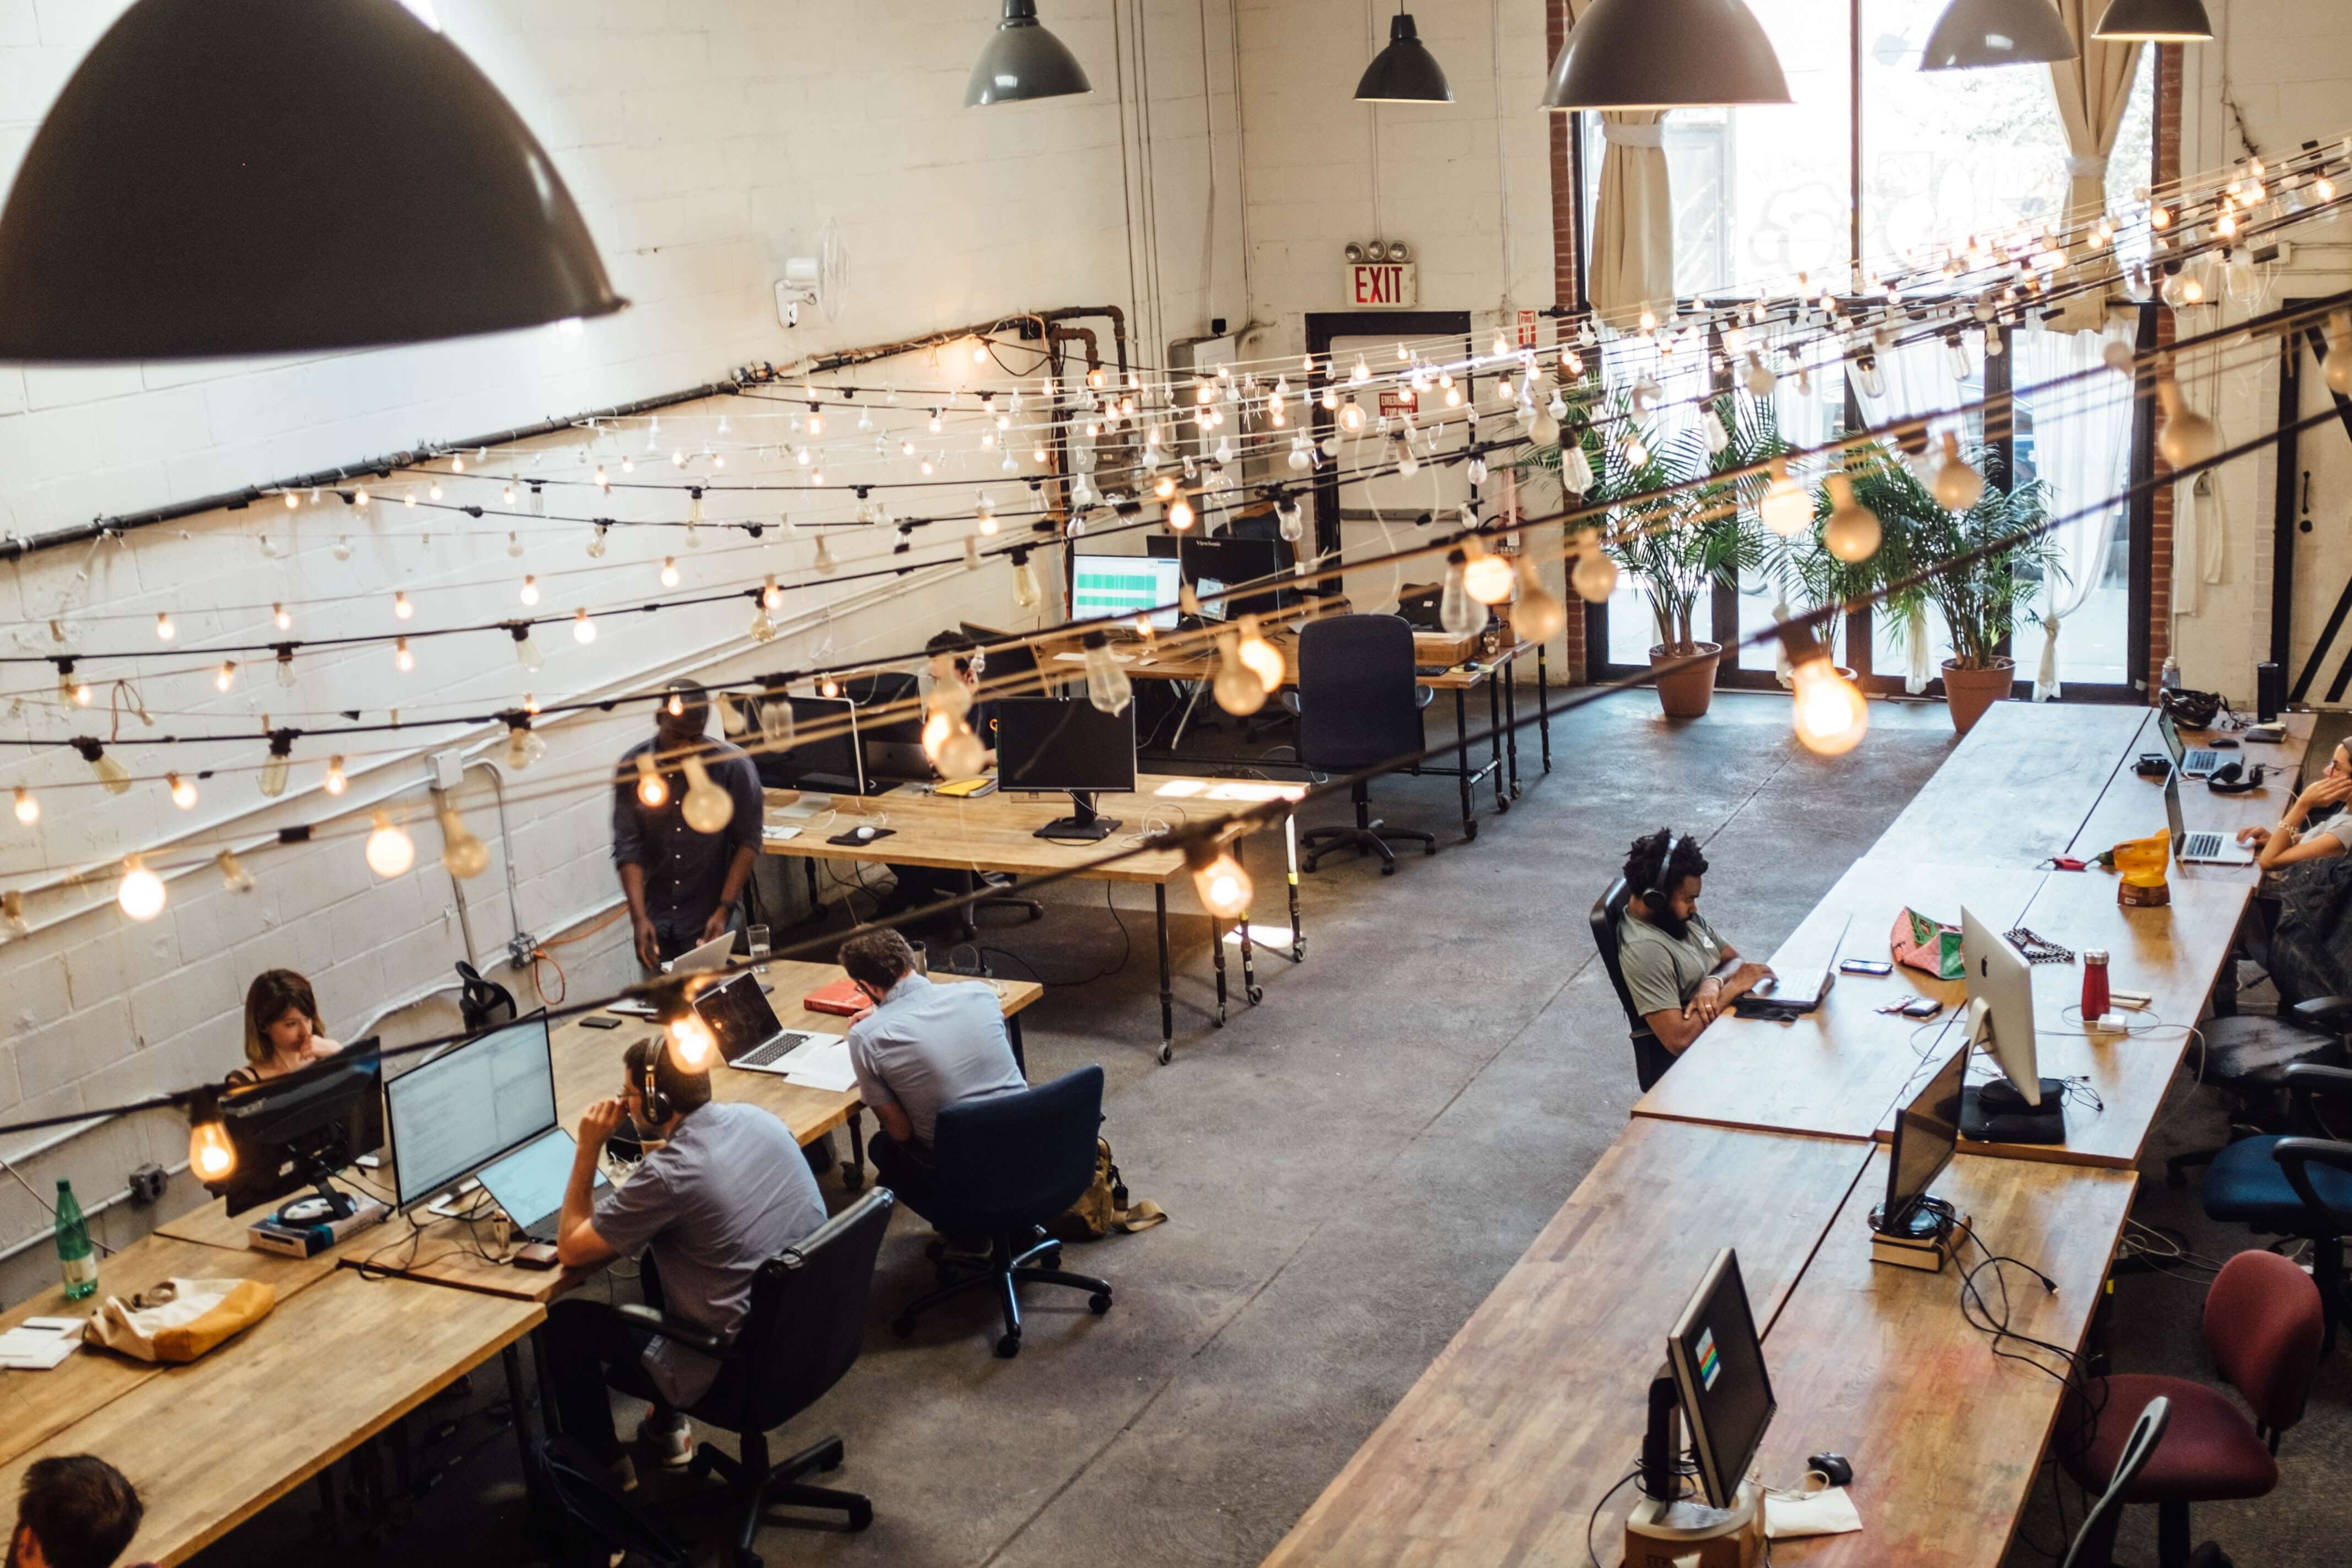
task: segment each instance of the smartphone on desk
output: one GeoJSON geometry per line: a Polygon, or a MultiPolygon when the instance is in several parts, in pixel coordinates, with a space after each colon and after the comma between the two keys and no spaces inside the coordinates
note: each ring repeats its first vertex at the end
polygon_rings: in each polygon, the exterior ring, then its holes
{"type": "Polygon", "coordinates": [[[1887,961],[1853,957],[1849,957],[1841,961],[1839,967],[1842,973],[1880,977],[1891,975],[1893,965],[1887,961]]]}

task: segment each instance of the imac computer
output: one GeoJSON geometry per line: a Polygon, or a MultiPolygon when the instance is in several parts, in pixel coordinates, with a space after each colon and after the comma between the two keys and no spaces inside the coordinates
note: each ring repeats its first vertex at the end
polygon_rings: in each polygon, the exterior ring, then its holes
{"type": "Polygon", "coordinates": [[[1067,791],[1073,796],[1076,812],[1035,831],[1036,838],[1086,841],[1100,841],[1120,826],[1120,822],[1097,815],[1094,797],[1100,791],[1132,792],[1137,779],[1135,709],[1131,704],[1118,715],[1104,714],[1085,698],[1007,698],[997,706],[1000,789],[1008,790],[1067,791]]]}
{"type": "Polygon", "coordinates": [[[557,1125],[551,1040],[544,1010],[471,1038],[387,1082],[383,1093],[396,1168],[396,1204],[405,1210],[557,1125]]]}
{"type": "Polygon", "coordinates": [[[232,1215],[310,1186],[316,1195],[279,1210],[279,1219],[300,1224],[349,1218],[354,1210],[352,1198],[331,1186],[331,1174],[383,1145],[384,1130],[379,1041],[373,1036],[296,1071],[229,1091],[220,1102],[221,1118],[236,1155],[236,1167],[226,1180],[209,1188],[224,1197],[232,1215]]]}
{"type": "Polygon", "coordinates": [[[857,743],[865,778],[875,782],[894,783],[928,781],[935,772],[921,745],[922,716],[919,685],[914,675],[902,672],[880,672],[844,683],[844,694],[856,706],[857,743]],[[887,707],[898,710],[886,715],[879,711],[887,707]]]}
{"type": "Polygon", "coordinates": [[[2032,967],[2001,935],[1962,908],[1962,954],[1969,1000],[1966,1043],[1972,1049],[1990,1050],[2005,1076],[1964,1091],[1960,1134],[1972,1140],[2032,1144],[2063,1143],[2063,1083],[2038,1075],[2032,967]]]}
{"type": "Polygon", "coordinates": [[[864,795],[866,774],[852,703],[845,698],[793,695],[785,698],[792,711],[795,739],[789,748],[761,754],[758,761],[762,781],[766,786],[864,795]]]}
{"type": "Polygon", "coordinates": [[[1735,1249],[1718,1250],[1667,1337],[1665,1364],[1652,1382],[1639,1476],[1643,1499],[1628,1523],[1628,1562],[1654,1560],[1633,1549],[1651,1553],[1661,1540],[1674,1540],[1673,1559],[1691,1553],[1700,1539],[1755,1531],[1761,1495],[1744,1481],[1778,1409],[1735,1249]],[[1713,1517],[1699,1513],[1684,1500],[1681,1428],[1686,1421],[1697,1479],[1713,1517]]]}
{"type": "Polygon", "coordinates": [[[1953,1215],[1949,1205],[1928,1195],[1928,1188],[1953,1158],[1957,1145],[1969,1051],[1959,1050],[1896,1114],[1888,1165],[1887,1188],[1884,1204],[1869,1217],[1873,1232],[1910,1241],[1927,1242],[1945,1234],[1953,1215]]]}
{"type": "Polygon", "coordinates": [[[1076,621],[1108,618],[1130,621],[1137,615],[1150,611],[1152,628],[1161,632],[1178,630],[1177,602],[1183,571],[1180,561],[1159,557],[1073,553],[1070,616],[1076,621]]]}

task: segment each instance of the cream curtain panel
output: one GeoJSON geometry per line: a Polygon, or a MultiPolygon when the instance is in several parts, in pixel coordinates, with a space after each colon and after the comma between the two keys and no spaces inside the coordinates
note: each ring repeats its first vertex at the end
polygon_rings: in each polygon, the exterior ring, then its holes
{"type": "MultiPolygon", "coordinates": [[[[2123,120],[2143,44],[2109,43],[2092,37],[2092,28],[2110,0],[2057,0],[2063,22],[2079,49],[2076,58],[2050,64],[2054,92],[2069,148],[2070,196],[2066,221],[2071,226],[2095,221],[2105,207],[2105,169],[2123,120]]],[[[2104,291],[2083,293],[2069,299],[2051,326],[2060,331],[2098,330],[2105,309],[2104,291]]],[[[2117,274],[2110,254],[2101,252],[2093,277],[2112,277],[2117,274]]],[[[2079,259],[2094,254],[2079,244],[2072,248],[2079,259]]]]}
{"type": "MultiPolygon", "coordinates": [[[[1601,114],[1607,148],[1601,163],[1590,253],[1589,293],[1595,313],[1612,324],[1631,325],[1646,308],[1664,319],[1675,296],[1673,214],[1667,161],[1663,143],[1662,111],[1601,114]]],[[[1571,26],[1596,0],[1568,0],[1571,26]]]]}

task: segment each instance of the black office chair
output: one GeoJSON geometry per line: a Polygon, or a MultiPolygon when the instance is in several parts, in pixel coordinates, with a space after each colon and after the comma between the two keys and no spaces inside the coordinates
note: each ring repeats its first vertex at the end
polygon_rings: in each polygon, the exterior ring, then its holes
{"type": "Polygon", "coordinates": [[[2169,1413],[2169,1400],[2158,1396],[2143,1408],[2130,1433],[2105,1490],[2092,1504],[2061,1568],[2111,1568],[2115,1542],[2129,1491],[2165,1433],[2169,1413]]]}
{"type": "Polygon", "coordinates": [[[1593,939],[1629,1023],[1639,1087],[1645,1094],[1675,1063],[1675,1056],[1662,1044],[1636,1008],[1622,977],[1619,949],[1618,926],[1632,893],[1622,875],[1615,877],[1591,910],[1590,920],[1593,939]]]}
{"type": "MultiPolygon", "coordinates": [[[[2325,997],[2300,1002],[2277,1016],[2233,1015],[2215,1018],[2200,1026],[2200,1040],[2192,1040],[2185,1062],[2194,1077],[2221,1092],[2230,1111],[2230,1141],[2290,1130],[2285,1071],[2295,1065],[2352,1068],[2346,1040],[2352,1032],[2352,998],[2325,997]]],[[[2210,1165],[2228,1145],[2176,1155],[2168,1160],[2168,1182],[2176,1188],[2185,1186],[2188,1169],[2210,1165]]]]}
{"type": "Polygon", "coordinates": [[[615,1308],[625,1319],[721,1360],[717,1376],[703,1396],[687,1408],[688,1415],[736,1434],[740,1453],[732,1457],[706,1443],[696,1449],[689,1466],[698,1479],[718,1470],[742,1512],[734,1561],[737,1568],[761,1568],[751,1546],[772,1507],[782,1505],[846,1511],[849,1531],[864,1530],[872,1521],[871,1500],[860,1494],[803,1484],[803,1476],[840,1467],[845,1448],[837,1436],[808,1448],[779,1464],[770,1459],[767,1434],[816,1401],[844,1375],[859,1354],[876,1259],[896,1200],[889,1189],[877,1187],[826,1221],[801,1243],[762,1264],[753,1277],[750,1314],[730,1346],[695,1324],[640,1304],[615,1308]]]}
{"type": "MultiPolygon", "coordinates": [[[[1297,652],[1298,761],[1316,773],[1347,773],[1423,750],[1425,745],[1422,711],[1416,698],[1413,641],[1408,623],[1394,615],[1349,614],[1309,622],[1300,633],[1297,652]]],[[[1305,870],[1314,873],[1323,854],[1344,846],[1379,856],[1384,875],[1394,873],[1396,861],[1389,841],[1418,841],[1427,855],[1435,853],[1435,836],[1424,831],[1388,827],[1370,815],[1368,784],[1360,779],[1351,789],[1355,826],[1317,828],[1301,836],[1305,870]]]]}
{"type": "Polygon", "coordinates": [[[487,979],[468,961],[459,960],[455,967],[461,982],[459,1004],[463,1026],[469,1033],[512,1021],[519,1016],[519,1007],[513,995],[502,985],[487,979]]]}
{"type": "Polygon", "coordinates": [[[2290,1097],[2290,1123],[2319,1136],[2251,1136],[2231,1144],[2213,1156],[2202,1186],[2202,1205],[2209,1218],[2244,1224],[2256,1232],[2307,1239],[2313,1245],[2312,1277],[2319,1291],[2327,1351],[2332,1349],[2338,1325],[2346,1314],[2344,1236],[2352,1233],[2352,1070],[2300,1064],[2285,1068],[2281,1075],[2290,1097]]]}
{"type": "Polygon", "coordinates": [[[950,1255],[938,1255],[942,1286],[908,1305],[890,1325],[902,1337],[913,1333],[917,1314],[967,1291],[993,1283],[1000,1291],[1004,1332],[995,1343],[997,1356],[1017,1356],[1023,1333],[1017,1286],[1029,1283],[1059,1285],[1089,1291],[1089,1306],[1097,1316],[1110,1310],[1113,1288],[1102,1280],[1059,1271],[1060,1241],[1042,1239],[1042,1227],[1063,1213],[1085,1193],[1094,1179],[1104,1079],[1100,1066],[1087,1066],[1047,1084],[949,1105],[938,1116],[932,1147],[938,1176],[929,1206],[916,1210],[947,1235],[987,1235],[991,1250],[986,1263],[960,1262],[950,1255]]]}

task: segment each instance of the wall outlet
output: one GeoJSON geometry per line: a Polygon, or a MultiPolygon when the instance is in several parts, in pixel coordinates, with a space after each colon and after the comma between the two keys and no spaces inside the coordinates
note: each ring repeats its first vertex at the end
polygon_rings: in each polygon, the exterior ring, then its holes
{"type": "Polygon", "coordinates": [[[159,1201],[164,1194],[168,1180],[167,1174],[160,1165],[151,1162],[134,1169],[128,1175],[127,1183],[131,1202],[150,1206],[159,1201]]]}
{"type": "Polygon", "coordinates": [[[449,748],[432,754],[429,758],[435,787],[446,791],[455,790],[461,787],[465,763],[464,756],[458,749],[449,748]]]}
{"type": "Polygon", "coordinates": [[[539,945],[535,937],[526,933],[518,932],[509,940],[508,950],[509,965],[517,970],[527,969],[539,945]]]}

